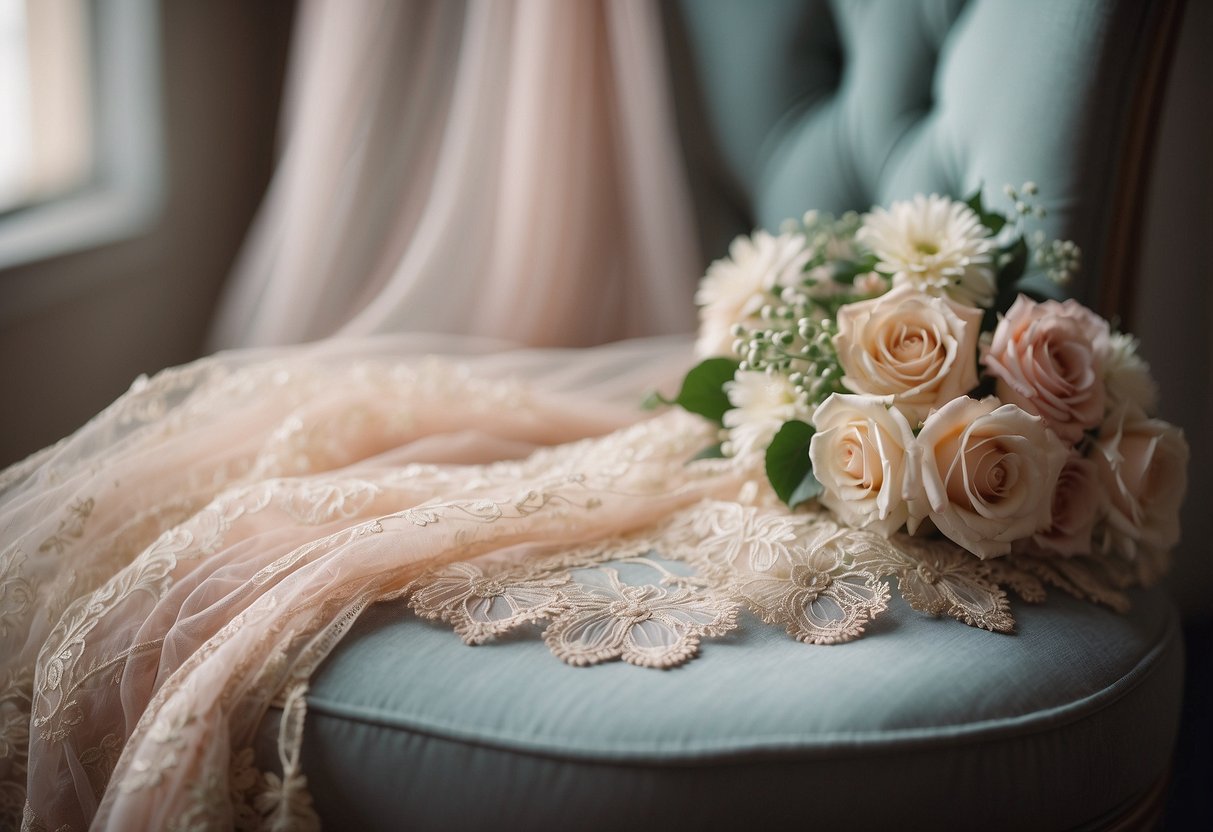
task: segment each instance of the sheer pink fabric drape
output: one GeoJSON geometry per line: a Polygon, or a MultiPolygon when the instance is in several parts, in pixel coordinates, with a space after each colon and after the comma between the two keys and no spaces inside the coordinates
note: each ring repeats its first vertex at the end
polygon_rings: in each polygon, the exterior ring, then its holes
{"type": "Polygon", "coordinates": [[[331,341],[310,347],[220,355],[142,382],[72,437],[8,472],[0,483],[3,577],[0,599],[0,826],[11,825],[24,809],[29,828],[169,829],[306,828],[310,818],[298,756],[306,679],[368,605],[398,593],[427,566],[488,554],[514,558],[551,552],[644,529],[702,497],[735,495],[744,472],[723,461],[715,468],[685,464],[711,438],[710,426],[678,412],[627,428],[639,415],[634,403],[649,384],[669,382],[690,359],[686,339],[636,341],[588,350],[500,352],[495,344],[449,343],[472,356],[425,357],[436,341],[397,336],[364,341],[331,341]],[[290,704],[282,728],[282,779],[267,780],[248,771],[253,736],[270,703],[281,696],[290,704]]]}
{"type": "Polygon", "coordinates": [[[665,78],[658,11],[643,0],[446,0],[408,3],[305,0],[300,14],[280,168],[238,268],[214,333],[215,345],[275,347],[233,351],[142,380],[80,431],[0,475],[0,828],[304,828],[312,821],[297,762],[307,677],[369,603],[395,595],[428,565],[485,554],[519,558],[646,528],[698,498],[734,494],[745,475],[727,462],[685,465],[688,456],[711,440],[711,428],[678,413],[633,426],[643,389],[674,379],[691,360],[688,338],[652,340],[579,351],[509,351],[510,343],[583,345],[637,334],[690,331],[697,259],[665,78]],[[279,777],[250,771],[252,733],[274,699],[284,698],[279,777]],[[443,336],[357,335],[401,331],[448,333],[443,336]],[[276,347],[337,333],[313,347],[276,347]]]}
{"type": "Polygon", "coordinates": [[[216,347],[286,344],[338,334],[415,331],[486,335],[528,345],[585,345],[628,337],[690,331],[695,327],[691,299],[700,267],[669,92],[657,8],[642,0],[419,0],[407,3],[311,0],[302,6],[289,82],[282,157],[265,204],[233,276],[211,339],[216,347]]]}

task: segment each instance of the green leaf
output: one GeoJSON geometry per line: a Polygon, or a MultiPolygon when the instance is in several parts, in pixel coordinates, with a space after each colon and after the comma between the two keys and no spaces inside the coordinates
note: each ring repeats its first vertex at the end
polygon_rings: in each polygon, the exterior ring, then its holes
{"type": "Polygon", "coordinates": [[[1003,251],[1001,257],[1002,263],[997,275],[996,284],[997,295],[993,306],[985,312],[982,330],[992,330],[997,324],[998,314],[1006,312],[1014,302],[1019,292],[1018,283],[1025,273],[1029,257],[1029,251],[1026,243],[1021,235],[1003,251]]]}
{"type": "Polygon", "coordinates": [[[647,411],[652,411],[664,406],[674,405],[678,402],[666,398],[659,392],[655,390],[651,390],[646,394],[641,403],[641,409],[647,411]]]}
{"type": "Polygon", "coordinates": [[[813,474],[809,451],[809,445],[815,429],[798,419],[784,423],[768,447],[765,459],[767,477],[779,498],[792,508],[799,504],[820,494],[823,487],[813,474]]]}
{"type": "Polygon", "coordinates": [[[1007,219],[1003,215],[995,213],[987,213],[983,214],[979,214],[980,222],[990,230],[992,235],[997,235],[1007,223],[1007,219]]]}
{"type": "Polygon", "coordinates": [[[705,459],[716,459],[724,457],[721,442],[717,444],[704,448],[693,456],[688,462],[705,459]]]}
{"type": "Polygon", "coordinates": [[[1029,257],[1028,246],[1021,235],[1003,252],[1004,262],[998,273],[998,284],[1000,291],[1012,289],[1025,273],[1029,257]]]}
{"type": "Polygon", "coordinates": [[[709,358],[702,362],[691,370],[684,379],[681,390],[674,401],[689,412],[695,413],[715,422],[722,423],[723,414],[732,407],[723,388],[724,384],[733,379],[739,365],[737,360],[725,358],[709,358]]]}
{"type": "Polygon", "coordinates": [[[837,260],[830,263],[832,279],[840,283],[850,285],[858,275],[873,271],[879,259],[873,255],[866,255],[854,260],[837,260]]]}
{"type": "Polygon", "coordinates": [[[818,496],[824,491],[824,487],[817,479],[811,468],[806,473],[800,484],[792,494],[788,501],[788,505],[793,508],[805,502],[818,496]]]}
{"type": "Polygon", "coordinates": [[[980,186],[976,192],[964,201],[977,215],[981,223],[990,230],[992,234],[998,234],[1008,221],[1004,215],[986,210],[982,201],[982,190],[980,186]]]}
{"type": "Polygon", "coordinates": [[[964,203],[980,216],[984,211],[982,200],[982,186],[979,186],[973,194],[963,200],[964,203]]]}

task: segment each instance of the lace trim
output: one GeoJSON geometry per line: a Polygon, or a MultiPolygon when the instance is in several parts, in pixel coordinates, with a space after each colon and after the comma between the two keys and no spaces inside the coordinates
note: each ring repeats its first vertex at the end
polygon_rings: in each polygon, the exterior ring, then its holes
{"type": "Polygon", "coordinates": [[[737,605],[726,598],[685,586],[669,589],[650,584],[632,585],[623,583],[616,569],[603,568],[599,571],[606,577],[607,586],[580,583],[568,593],[569,607],[552,621],[543,637],[553,654],[570,664],[582,666],[618,658],[639,666],[664,668],[679,665],[697,654],[701,638],[719,636],[736,627],[737,605]]]}
{"type": "Polygon", "coordinates": [[[410,604],[419,616],[452,624],[456,633],[469,645],[487,642],[522,624],[542,620],[570,609],[564,592],[571,588],[571,581],[565,572],[554,572],[549,577],[532,579],[519,575],[509,575],[505,581],[500,576],[486,573],[475,564],[460,562],[433,573],[425,583],[416,588],[410,604]]]}
{"type": "Polygon", "coordinates": [[[546,622],[544,640],[554,654],[570,664],[582,666],[618,659],[645,667],[674,667],[697,654],[701,638],[719,636],[736,627],[737,603],[715,592],[703,589],[695,579],[675,574],[655,560],[639,557],[621,558],[637,546],[625,543],[589,554],[562,554],[544,565],[522,572],[506,568],[485,570],[473,563],[461,562],[429,572],[410,587],[410,605],[419,616],[450,623],[468,645],[484,643],[527,623],[546,622]],[[599,556],[657,573],[657,582],[633,583],[622,578],[618,568],[584,565],[570,572],[566,566],[589,562],[599,556]]]}
{"type": "MultiPolygon", "coordinates": [[[[697,656],[701,639],[721,636],[735,628],[742,608],[805,644],[837,644],[861,637],[869,623],[886,611],[894,587],[913,609],[931,616],[949,616],[968,625],[1000,633],[1014,633],[1015,623],[1004,585],[1029,604],[1045,601],[1047,585],[1123,612],[1129,600],[1118,588],[1132,584],[1133,573],[1095,558],[1045,558],[1022,552],[998,559],[981,561],[948,540],[897,535],[891,538],[841,525],[822,509],[790,514],[750,489],[749,504],[706,499],[677,514],[657,531],[534,558],[523,564],[470,560],[430,570],[403,591],[419,617],[446,622],[469,645],[483,644],[530,623],[545,626],[542,638],[556,658],[578,667],[619,659],[644,667],[672,668],[697,656]],[[638,582],[620,576],[621,566],[643,566],[658,578],[638,582]],[[679,562],[684,565],[682,575],[670,570],[679,562]]],[[[424,513],[413,522],[437,522],[437,517],[424,513]]]]}
{"type": "Polygon", "coordinates": [[[732,590],[766,623],[784,627],[793,638],[806,643],[831,644],[849,641],[861,636],[867,622],[886,609],[890,596],[890,587],[873,573],[857,567],[849,558],[836,556],[828,545],[813,549],[798,549],[792,554],[792,569],[770,574],[753,573],[736,579],[732,590]]]}

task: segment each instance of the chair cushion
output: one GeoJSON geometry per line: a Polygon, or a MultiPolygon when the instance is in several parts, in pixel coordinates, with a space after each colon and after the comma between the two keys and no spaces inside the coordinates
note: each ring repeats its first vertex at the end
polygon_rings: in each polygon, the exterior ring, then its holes
{"type": "MultiPolygon", "coordinates": [[[[752,618],[726,638],[705,642],[701,656],[683,667],[663,672],[615,662],[582,669],[560,663],[531,632],[479,647],[467,647],[444,625],[418,620],[401,601],[371,607],[316,675],[309,695],[303,764],[317,808],[330,827],[370,829],[471,829],[715,828],[734,821],[751,825],[784,822],[861,826],[1067,829],[1116,814],[1166,776],[1180,700],[1182,650],[1173,608],[1159,591],[1136,591],[1126,616],[1055,593],[1044,606],[1016,605],[1018,634],[1000,635],[917,614],[895,596],[892,609],[861,640],[842,646],[807,646],[752,618]]],[[[271,761],[278,713],[270,712],[258,741],[258,760],[271,761]]]]}

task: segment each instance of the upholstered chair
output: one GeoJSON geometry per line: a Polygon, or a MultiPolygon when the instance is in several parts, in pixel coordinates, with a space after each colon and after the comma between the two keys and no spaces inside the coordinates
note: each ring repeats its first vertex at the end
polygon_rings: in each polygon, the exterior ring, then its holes
{"type": "MultiPolygon", "coordinates": [[[[1162,590],[1135,590],[1125,614],[1054,591],[1043,606],[1015,601],[1016,634],[996,634],[913,611],[899,598],[863,639],[845,646],[806,646],[748,617],[730,637],[705,643],[700,657],[673,671],[644,670],[617,661],[579,669],[556,660],[537,638],[510,638],[469,649],[446,626],[417,619],[402,600],[372,607],[317,674],[310,691],[303,764],[317,809],[335,829],[523,829],[902,828],[1062,829],[1144,827],[1157,817],[1169,769],[1180,705],[1183,651],[1175,611],[1162,590]]],[[[1083,245],[1085,277],[1070,290],[1103,312],[1128,317],[1134,224],[1156,100],[1177,13],[1174,3],[1130,0],[684,0],[664,7],[675,85],[706,258],[721,255],[730,236],[817,208],[839,212],[927,192],[963,195],[979,187],[996,200],[1004,185],[1036,180],[1049,211],[1045,228],[1083,245]]],[[[261,761],[272,768],[275,717],[261,737],[261,761]]]]}

